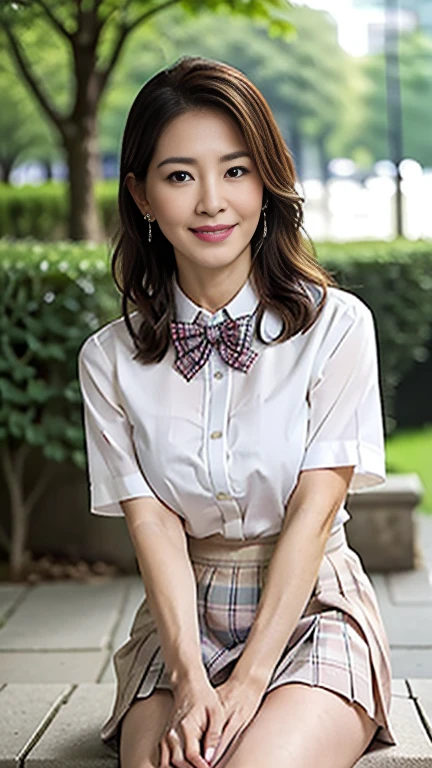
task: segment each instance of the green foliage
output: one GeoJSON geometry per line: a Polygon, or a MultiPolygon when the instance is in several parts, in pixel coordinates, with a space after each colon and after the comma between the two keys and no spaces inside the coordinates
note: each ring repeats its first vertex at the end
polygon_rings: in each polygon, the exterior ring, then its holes
{"type": "Polygon", "coordinates": [[[284,37],[290,37],[294,27],[288,16],[290,7],[287,0],[205,0],[205,2],[197,2],[197,0],[181,0],[181,7],[191,17],[196,17],[197,11],[206,10],[215,14],[228,15],[232,17],[240,16],[248,18],[253,22],[266,28],[267,32],[271,38],[284,37]]]}
{"type": "Polygon", "coordinates": [[[81,468],[85,467],[84,441],[81,407],[81,397],[77,377],[77,355],[83,339],[118,313],[118,298],[109,275],[108,260],[101,247],[93,248],[86,244],[60,243],[52,246],[30,241],[15,242],[5,239],[0,241],[0,277],[2,304],[0,319],[0,440],[9,442],[12,449],[24,443],[39,447],[46,458],[56,462],[71,461],[81,468]]]}
{"type": "Polygon", "coordinates": [[[203,10],[192,18],[189,24],[184,24],[184,15],[179,7],[173,7],[170,12],[155,18],[133,34],[113,77],[100,111],[100,146],[106,151],[117,154],[127,112],[139,89],[155,72],[172,63],[183,54],[199,55],[228,62],[242,71],[257,85],[271,106],[286,141],[291,146],[293,129],[299,132],[299,141],[313,140],[337,129],[346,110],[345,92],[350,86],[350,71],[346,71],[349,58],[339,45],[335,28],[327,14],[304,7],[292,6],[286,12],[295,30],[276,40],[270,39],[267,29],[243,14],[226,19],[222,15],[219,22],[210,10],[203,10]]]}
{"type": "MultiPolygon", "coordinates": [[[[61,181],[51,181],[38,185],[24,185],[17,187],[0,182],[0,237],[27,238],[38,240],[63,240],[67,234],[69,205],[68,200],[68,184],[61,181]]],[[[117,220],[117,182],[108,180],[95,183],[95,192],[100,214],[105,230],[109,235],[113,235],[117,220]]]]}
{"type": "Polygon", "coordinates": [[[392,467],[392,471],[398,473],[414,473],[418,474],[424,487],[424,495],[421,502],[421,510],[432,515],[432,478],[430,469],[432,450],[432,423],[416,430],[409,429],[399,430],[386,441],[386,456],[388,465],[392,467]]]}
{"type": "Polygon", "coordinates": [[[317,248],[320,261],[329,269],[343,287],[362,298],[372,310],[375,318],[380,356],[383,397],[386,422],[386,432],[390,433],[396,426],[393,406],[396,387],[415,361],[425,361],[428,356],[427,345],[432,333],[432,243],[424,241],[412,242],[399,238],[391,242],[323,243],[317,248]]]}
{"type": "MultiPolygon", "coordinates": [[[[331,148],[334,153],[351,157],[362,151],[367,153],[371,163],[389,156],[386,81],[386,69],[384,52],[360,58],[354,68],[355,77],[346,93],[346,112],[338,132],[332,139],[331,148]]],[[[403,155],[418,160],[424,166],[432,166],[432,153],[430,137],[430,128],[432,117],[432,39],[419,29],[412,32],[401,34],[399,44],[399,64],[402,116],[403,155]]]]}
{"type": "Polygon", "coordinates": [[[59,150],[56,146],[56,137],[33,100],[29,98],[27,89],[15,71],[10,60],[5,51],[0,49],[0,162],[4,174],[3,178],[7,180],[8,173],[16,164],[29,161],[39,160],[45,162],[53,161],[59,158],[60,154],[59,150]]]}
{"type": "MultiPolygon", "coordinates": [[[[346,68],[348,58],[338,43],[335,28],[327,14],[304,7],[291,5],[284,0],[233,0],[229,2],[185,0],[149,17],[133,31],[111,76],[110,84],[102,99],[99,120],[99,147],[103,151],[117,154],[127,112],[139,88],[159,69],[172,63],[180,54],[193,53],[229,62],[243,70],[261,89],[272,106],[288,141],[293,128],[302,132],[300,137],[319,138],[338,126],[345,109],[342,96],[350,84],[346,68]]],[[[23,24],[31,11],[27,8],[18,15],[20,42],[51,104],[64,116],[69,112],[75,95],[76,83],[68,44],[55,31],[42,13],[36,13],[33,23],[23,24]]],[[[115,3],[106,0],[98,7],[101,18],[110,15],[98,44],[97,57],[99,69],[108,62],[117,37],[122,13],[115,3]]],[[[150,3],[129,3],[127,15],[129,22],[150,3]]],[[[56,10],[66,24],[69,2],[56,10]]],[[[35,144],[35,157],[41,156],[35,144]]],[[[27,85],[22,89],[31,94],[27,85]]],[[[14,67],[13,56],[9,66],[14,67]]]]}

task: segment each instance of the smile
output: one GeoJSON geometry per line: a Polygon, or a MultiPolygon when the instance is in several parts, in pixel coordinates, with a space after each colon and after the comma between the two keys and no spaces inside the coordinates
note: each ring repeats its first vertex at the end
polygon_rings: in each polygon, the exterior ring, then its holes
{"type": "Polygon", "coordinates": [[[233,231],[236,225],[234,225],[231,227],[223,230],[213,231],[196,231],[191,229],[191,232],[202,241],[211,242],[218,242],[227,239],[233,231]]]}

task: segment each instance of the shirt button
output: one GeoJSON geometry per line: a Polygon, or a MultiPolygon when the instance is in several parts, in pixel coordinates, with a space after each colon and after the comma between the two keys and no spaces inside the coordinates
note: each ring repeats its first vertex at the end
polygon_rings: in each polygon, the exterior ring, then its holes
{"type": "Polygon", "coordinates": [[[223,373],[220,371],[216,371],[214,374],[214,378],[219,379],[221,379],[223,377],[223,373]]]}
{"type": "Polygon", "coordinates": [[[214,439],[222,437],[222,432],[220,431],[213,431],[210,435],[211,438],[214,439]]]}
{"type": "Polygon", "coordinates": [[[232,498],[230,494],[223,492],[218,492],[216,498],[219,500],[228,500],[232,498]]]}

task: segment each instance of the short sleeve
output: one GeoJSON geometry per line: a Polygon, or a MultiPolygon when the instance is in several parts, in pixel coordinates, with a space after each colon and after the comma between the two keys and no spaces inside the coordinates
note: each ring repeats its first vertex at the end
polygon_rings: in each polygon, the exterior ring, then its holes
{"type": "Polygon", "coordinates": [[[379,381],[377,348],[374,321],[371,310],[358,299],[340,318],[320,347],[308,395],[309,414],[306,446],[300,470],[353,465],[354,471],[348,492],[381,484],[386,481],[384,437],[379,381]]]}
{"type": "Polygon", "coordinates": [[[138,463],[132,437],[132,428],[126,413],[119,400],[116,390],[113,366],[103,348],[95,337],[89,337],[81,348],[78,357],[78,373],[84,408],[84,425],[90,488],[90,512],[107,516],[120,516],[124,514],[119,501],[142,496],[156,497],[146,481],[138,463]]]}

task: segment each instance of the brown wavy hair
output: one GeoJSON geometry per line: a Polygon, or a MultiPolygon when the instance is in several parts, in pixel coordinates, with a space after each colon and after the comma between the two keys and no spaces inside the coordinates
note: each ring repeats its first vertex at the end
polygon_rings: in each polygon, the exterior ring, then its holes
{"type": "Polygon", "coordinates": [[[226,63],[197,56],[181,56],[170,68],[160,71],[145,83],[134,100],[128,115],[122,141],[118,199],[120,223],[113,240],[114,250],[111,266],[112,276],[122,296],[122,314],[137,351],[134,357],[144,363],[161,362],[170,344],[169,322],[176,317],[172,280],[177,269],[173,247],[157,225],[152,227],[152,241],[148,243],[148,225],[124,181],[131,171],[138,182],[144,181],[158,138],[170,120],[189,111],[207,107],[224,110],[239,126],[262,179],[267,201],[267,236],[262,238],[263,225],[262,214],[251,242],[252,265],[251,270],[253,281],[260,299],[256,319],[256,336],[263,343],[281,343],[300,331],[304,332],[311,327],[322,310],[327,296],[327,286],[339,287],[334,278],[317,261],[314,245],[308,236],[303,237],[303,199],[294,188],[297,180],[294,163],[270,108],[262,94],[243,72],[226,63]],[[282,332],[272,342],[265,342],[260,331],[262,317],[267,307],[277,312],[283,320],[282,332]],[[136,333],[128,313],[128,301],[138,308],[140,323],[136,333]],[[318,305],[304,286],[305,281],[321,288],[322,295],[318,305]]]}

